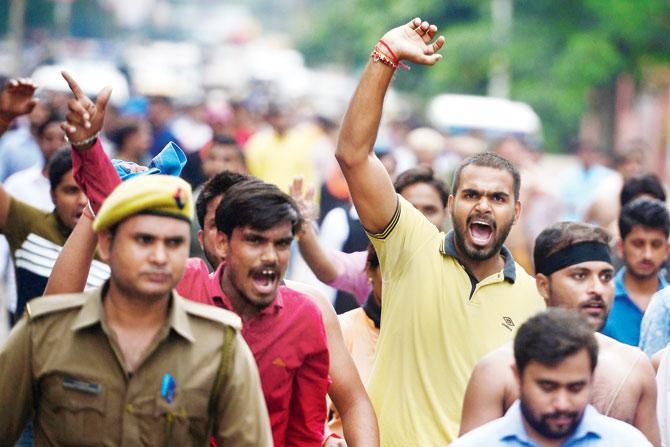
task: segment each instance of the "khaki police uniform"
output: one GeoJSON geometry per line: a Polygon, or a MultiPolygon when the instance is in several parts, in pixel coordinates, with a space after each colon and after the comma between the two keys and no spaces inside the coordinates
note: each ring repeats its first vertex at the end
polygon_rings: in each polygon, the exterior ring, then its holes
{"type": "Polygon", "coordinates": [[[53,445],[74,446],[94,445],[207,446],[212,434],[220,446],[270,446],[272,437],[259,377],[253,356],[240,334],[241,322],[237,316],[224,310],[187,301],[174,292],[171,297],[167,322],[148,349],[139,366],[132,374],[126,372],[120,348],[105,321],[101,295],[105,288],[86,293],[49,296],[31,301],[25,315],[11,333],[0,353],[0,445],[13,445],[29,419],[34,417],[35,445],[53,445]]]}

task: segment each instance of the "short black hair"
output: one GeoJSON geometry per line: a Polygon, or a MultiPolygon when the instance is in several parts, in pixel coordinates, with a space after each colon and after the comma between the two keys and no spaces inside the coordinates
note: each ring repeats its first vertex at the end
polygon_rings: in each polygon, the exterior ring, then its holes
{"type": "Polygon", "coordinates": [[[433,187],[438,194],[442,203],[443,207],[447,206],[449,191],[445,183],[435,177],[432,168],[425,166],[418,166],[409,169],[400,174],[394,182],[394,186],[395,190],[398,194],[402,194],[402,190],[410,186],[421,183],[427,184],[433,187]]]}
{"type": "Polygon", "coordinates": [[[215,218],[217,229],[230,237],[234,229],[240,227],[249,227],[259,231],[266,231],[279,224],[286,222],[290,223],[293,236],[297,233],[302,223],[302,218],[298,206],[290,196],[280,190],[277,186],[254,179],[237,182],[227,190],[222,201],[217,208],[215,218]]]}
{"type": "Polygon", "coordinates": [[[234,146],[239,147],[237,142],[233,136],[226,134],[217,134],[212,138],[213,143],[217,144],[226,145],[230,145],[234,146]]]}
{"type": "Polygon", "coordinates": [[[644,175],[635,176],[625,181],[620,194],[620,203],[622,207],[641,195],[647,195],[664,202],[666,201],[666,195],[662,184],[657,176],[653,174],[642,174],[644,175]]]}
{"type": "Polygon", "coordinates": [[[211,151],[215,146],[225,146],[227,150],[232,150],[238,158],[242,165],[247,166],[246,158],[243,151],[237,143],[233,138],[228,136],[223,135],[221,136],[215,136],[207,150],[211,151]]]}
{"type": "Polygon", "coordinates": [[[49,114],[44,122],[43,122],[35,129],[35,133],[38,138],[41,138],[49,125],[56,123],[60,124],[64,119],[63,115],[53,110],[49,114]]]}
{"type": "Polygon", "coordinates": [[[65,147],[58,150],[51,158],[48,163],[47,171],[51,190],[55,190],[61,182],[65,174],[73,169],[73,163],[70,148],[65,147]]]}
{"type": "Polygon", "coordinates": [[[659,200],[645,197],[639,197],[625,205],[622,209],[619,218],[618,223],[621,239],[624,240],[632,230],[634,225],[639,225],[654,229],[659,229],[663,231],[666,237],[670,234],[670,216],[664,203],[659,200]]]}
{"type": "Polygon", "coordinates": [[[452,185],[452,194],[455,194],[458,190],[462,170],[469,165],[492,168],[506,171],[512,176],[515,201],[519,199],[521,181],[519,172],[510,161],[499,155],[491,152],[483,152],[468,157],[461,161],[457,168],[456,168],[452,185]]]}
{"type": "Polygon", "coordinates": [[[533,252],[533,257],[534,265],[538,266],[545,260],[555,253],[565,248],[579,243],[588,242],[595,242],[609,245],[610,237],[608,233],[602,228],[592,224],[577,222],[571,222],[566,221],[555,223],[546,228],[536,237],[533,252]]]}
{"type": "Polygon", "coordinates": [[[246,180],[255,179],[254,177],[229,171],[225,171],[216,175],[204,183],[203,187],[195,203],[196,215],[201,229],[204,229],[204,220],[208,204],[214,199],[219,196],[225,194],[230,187],[238,183],[246,180]]]}
{"type": "Polygon", "coordinates": [[[566,358],[584,349],[589,353],[591,372],[596,368],[598,357],[598,344],[592,328],[584,318],[574,310],[558,308],[551,308],[528,319],[519,329],[514,340],[514,355],[517,369],[521,375],[529,362],[534,361],[547,366],[554,367],[560,363],[566,358]]]}
{"type": "Polygon", "coordinates": [[[121,148],[129,137],[139,131],[140,126],[138,122],[131,122],[125,124],[114,131],[110,133],[109,139],[115,144],[117,148],[121,148]]]}

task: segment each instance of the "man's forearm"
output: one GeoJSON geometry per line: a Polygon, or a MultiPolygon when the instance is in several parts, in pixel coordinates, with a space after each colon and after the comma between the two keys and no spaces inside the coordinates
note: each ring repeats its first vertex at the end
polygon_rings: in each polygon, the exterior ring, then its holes
{"type": "Polygon", "coordinates": [[[89,149],[83,150],[72,149],[73,166],[73,175],[75,180],[85,193],[91,204],[93,211],[97,213],[108,195],[122,182],[110,160],[104,152],[100,139],[98,137],[89,149]]]}
{"type": "Polygon", "coordinates": [[[369,399],[357,399],[354,403],[347,408],[346,411],[340,413],[344,434],[348,447],[367,446],[379,446],[379,431],[375,412],[369,399]]]}
{"type": "Polygon", "coordinates": [[[370,61],[367,65],[345,115],[341,129],[336,153],[339,163],[345,165],[352,164],[367,157],[375,142],[381,118],[384,98],[394,73],[393,69],[386,65],[370,61]]]}
{"type": "Polygon", "coordinates": [[[320,281],[327,283],[334,280],[337,276],[338,272],[333,262],[329,259],[329,255],[324,249],[318,239],[315,228],[311,222],[307,222],[300,236],[299,243],[299,250],[305,261],[309,267],[320,281]]]}

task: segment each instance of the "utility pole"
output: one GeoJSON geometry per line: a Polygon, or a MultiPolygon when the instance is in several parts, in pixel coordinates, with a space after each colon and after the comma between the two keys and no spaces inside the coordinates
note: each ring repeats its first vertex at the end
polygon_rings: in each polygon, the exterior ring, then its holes
{"type": "Polygon", "coordinates": [[[507,57],[506,50],[510,40],[511,30],[513,18],[513,0],[491,0],[492,32],[492,37],[494,48],[490,63],[488,94],[490,96],[505,98],[509,98],[511,81],[509,57],[507,57]]]}
{"type": "Polygon", "coordinates": [[[26,0],[10,0],[9,23],[10,36],[12,61],[12,65],[10,74],[13,77],[21,76],[23,48],[25,21],[26,0]]]}

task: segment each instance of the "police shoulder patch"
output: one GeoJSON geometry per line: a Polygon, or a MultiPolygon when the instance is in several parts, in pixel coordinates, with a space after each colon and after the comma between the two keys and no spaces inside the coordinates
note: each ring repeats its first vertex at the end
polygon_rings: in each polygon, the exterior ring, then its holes
{"type": "Polygon", "coordinates": [[[81,307],[87,301],[88,295],[86,294],[78,293],[76,294],[66,294],[46,296],[31,300],[26,306],[26,312],[28,319],[33,319],[53,313],[81,307]]]}

